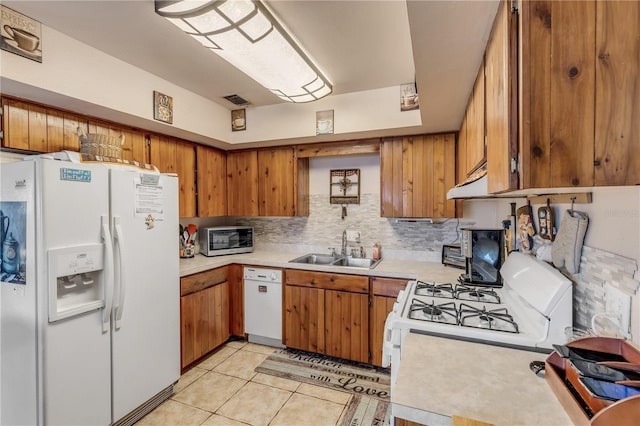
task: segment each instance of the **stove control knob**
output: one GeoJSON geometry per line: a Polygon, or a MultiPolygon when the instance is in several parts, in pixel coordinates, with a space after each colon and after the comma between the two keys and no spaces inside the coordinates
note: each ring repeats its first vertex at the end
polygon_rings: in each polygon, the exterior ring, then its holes
{"type": "Polygon", "coordinates": [[[275,273],[271,273],[269,277],[271,281],[275,281],[276,279],[276,275],[275,273]]]}

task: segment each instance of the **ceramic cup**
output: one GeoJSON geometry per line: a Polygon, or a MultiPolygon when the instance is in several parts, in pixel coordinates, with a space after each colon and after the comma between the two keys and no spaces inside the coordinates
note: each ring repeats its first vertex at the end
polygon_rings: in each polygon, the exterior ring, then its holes
{"type": "Polygon", "coordinates": [[[38,48],[40,40],[37,36],[25,30],[19,28],[15,28],[8,25],[4,25],[4,29],[7,33],[17,44],[20,49],[31,52],[35,51],[38,48]]]}
{"type": "Polygon", "coordinates": [[[329,131],[331,124],[331,120],[318,120],[318,124],[317,122],[318,127],[318,131],[323,133],[329,131]]]}

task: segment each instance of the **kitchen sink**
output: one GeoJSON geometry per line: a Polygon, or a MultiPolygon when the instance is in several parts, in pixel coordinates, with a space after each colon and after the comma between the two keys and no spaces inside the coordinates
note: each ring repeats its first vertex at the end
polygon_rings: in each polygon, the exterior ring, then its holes
{"type": "Polygon", "coordinates": [[[321,254],[307,254],[290,261],[290,263],[318,264],[324,265],[328,265],[333,263],[340,257],[331,255],[321,254]]]}
{"type": "Polygon", "coordinates": [[[373,269],[382,259],[377,260],[369,258],[355,258],[348,256],[321,254],[315,254],[313,253],[304,255],[289,261],[290,263],[313,264],[320,265],[337,266],[352,267],[368,269],[373,269]]]}

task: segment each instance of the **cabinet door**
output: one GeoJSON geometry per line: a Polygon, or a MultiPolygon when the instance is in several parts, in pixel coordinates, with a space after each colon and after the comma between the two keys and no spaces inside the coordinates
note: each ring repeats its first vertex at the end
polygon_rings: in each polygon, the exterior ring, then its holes
{"type": "Polygon", "coordinates": [[[596,13],[596,52],[597,56],[595,74],[596,82],[595,91],[595,185],[640,185],[640,36],[640,1],[598,1],[596,13]]]}
{"type": "Polygon", "coordinates": [[[283,328],[283,343],[285,346],[302,350],[319,353],[325,353],[325,325],[324,318],[325,290],[316,288],[311,288],[285,285],[284,289],[283,328]]]}
{"type": "Polygon", "coordinates": [[[158,168],[162,173],[177,173],[179,181],[179,217],[196,217],[195,194],[195,150],[193,144],[180,141],[164,137],[151,136],[150,158],[150,162],[158,168]]]}
{"type": "Polygon", "coordinates": [[[229,302],[230,308],[230,333],[235,336],[244,336],[244,296],[243,273],[243,265],[234,264],[229,266],[230,304],[229,302]]]}
{"type": "Polygon", "coordinates": [[[29,150],[29,115],[28,104],[8,99],[3,99],[3,125],[4,131],[3,146],[9,148],[29,150]]]}
{"type": "Polygon", "coordinates": [[[325,290],[325,334],[326,344],[325,354],[332,356],[367,363],[369,362],[369,310],[368,295],[331,290],[325,290]]]}
{"type": "Polygon", "coordinates": [[[258,151],[259,181],[259,191],[258,195],[260,216],[295,216],[294,205],[294,181],[295,177],[294,172],[294,153],[293,148],[275,148],[258,151]]]}
{"type": "MultiPolygon", "coordinates": [[[[522,87],[521,105],[522,113],[522,188],[592,186],[594,181],[594,131],[596,43],[595,33],[596,19],[596,2],[590,1],[578,2],[535,1],[521,3],[522,11],[521,15],[522,87]]],[[[631,40],[634,36],[625,32],[624,39],[631,40]]],[[[610,2],[619,4],[633,2],[610,2]]],[[[622,97],[631,96],[628,92],[622,97]]]]}
{"type": "Polygon", "coordinates": [[[517,175],[511,164],[517,157],[517,53],[511,50],[517,48],[515,17],[510,10],[510,2],[504,0],[499,6],[497,15],[485,55],[485,78],[487,161],[488,191],[493,194],[512,189],[517,189],[517,175]]]}
{"type": "Polygon", "coordinates": [[[230,337],[229,326],[229,285],[227,281],[191,294],[181,297],[181,346],[182,350],[181,363],[183,368],[223,343],[230,337]]]}
{"type": "Polygon", "coordinates": [[[258,158],[257,151],[253,150],[252,151],[232,152],[227,152],[227,207],[229,216],[258,216],[259,212],[258,201],[258,158]]]}
{"type": "Polygon", "coordinates": [[[465,167],[467,174],[471,173],[486,161],[485,136],[485,83],[484,60],[480,67],[474,86],[467,111],[467,118],[466,122],[467,126],[467,146],[466,167],[465,167]]]}
{"type": "Polygon", "coordinates": [[[198,202],[198,216],[202,217],[223,216],[227,216],[227,169],[226,156],[225,152],[212,148],[198,145],[196,149],[197,168],[198,172],[197,176],[198,202]]]}
{"type": "Polygon", "coordinates": [[[382,362],[382,350],[384,338],[384,329],[386,318],[391,311],[398,295],[400,291],[406,288],[407,283],[407,279],[402,279],[371,277],[371,284],[372,301],[371,305],[369,323],[370,325],[370,340],[371,364],[381,366],[382,362]]]}
{"type": "Polygon", "coordinates": [[[49,109],[47,112],[47,148],[49,152],[56,152],[64,150],[64,122],[63,113],[49,109]]]}
{"type": "Polygon", "coordinates": [[[455,138],[452,133],[442,135],[427,135],[388,139],[383,141],[381,149],[381,213],[383,217],[455,217],[455,201],[446,199],[446,192],[455,185],[455,138]]]}
{"type": "Polygon", "coordinates": [[[122,159],[132,161],[136,161],[142,163],[149,163],[148,152],[145,134],[140,131],[123,129],[118,132],[118,130],[113,129],[111,136],[120,137],[120,135],[124,135],[124,142],[122,146],[122,159]]]}

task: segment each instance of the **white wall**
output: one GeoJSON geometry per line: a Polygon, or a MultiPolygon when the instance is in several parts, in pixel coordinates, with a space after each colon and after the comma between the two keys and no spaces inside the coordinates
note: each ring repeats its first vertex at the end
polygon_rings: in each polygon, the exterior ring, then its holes
{"type": "Polygon", "coordinates": [[[363,92],[330,96],[315,102],[304,104],[283,103],[270,106],[247,108],[247,131],[231,132],[229,109],[182,88],[151,73],[140,69],[43,25],[42,31],[44,43],[43,62],[39,63],[5,51],[0,51],[1,92],[117,122],[188,139],[197,142],[214,144],[219,142],[232,144],[298,138],[315,138],[315,115],[317,111],[334,110],[334,134],[352,134],[360,132],[421,126],[420,110],[400,112],[400,87],[396,86],[363,92]],[[152,95],[154,90],[173,97],[174,124],[170,125],[153,120],[153,108],[152,95]]]}

